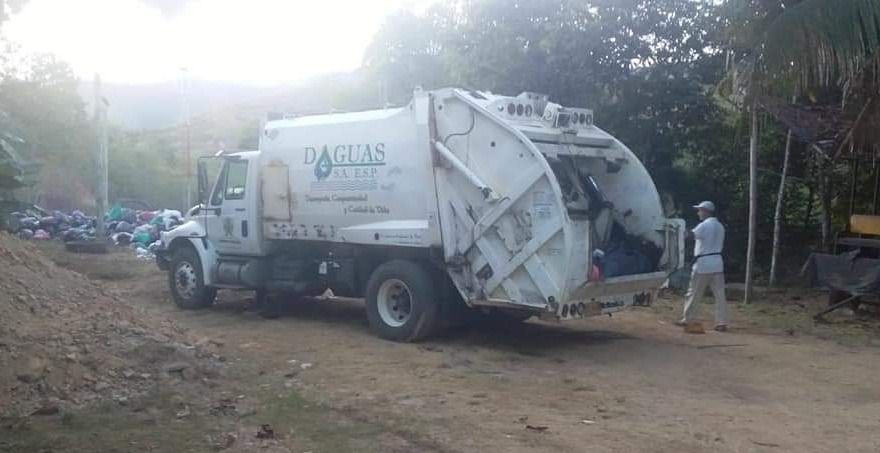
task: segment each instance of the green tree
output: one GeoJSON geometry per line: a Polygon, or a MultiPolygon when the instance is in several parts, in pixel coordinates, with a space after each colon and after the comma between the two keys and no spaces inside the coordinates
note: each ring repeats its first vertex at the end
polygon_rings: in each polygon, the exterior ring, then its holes
{"type": "Polygon", "coordinates": [[[42,183],[40,189],[48,198],[58,198],[69,204],[80,202],[91,193],[92,167],[92,129],[87,117],[84,104],[77,91],[78,82],[68,65],[49,55],[38,55],[24,58],[16,57],[8,59],[14,64],[4,68],[0,82],[0,102],[8,118],[6,122],[7,131],[21,138],[17,151],[26,160],[40,162],[42,166],[38,180],[42,183]],[[68,181],[68,189],[61,187],[60,181],[68,181]]]}
{"type": "MultiPolygon", "coordinates": [[[[5,192],[28,185],[27,171],[16,148],[22,144],[23,140],[13,133],[9,113],[0,106],[0,192],[0,198],[8,196],[5,192]]],[[[0,0],[0,32],[2,32],[2,24],[8,20],[11,14],[19,11],[25,0],[0,0]]],[[[2,33],[0,33],[0,46],[4,46],[0,51],[0,66],[6,66],[7,62],[6,54],[8,53],[9,44],[3,38],[2,33]]]]}
{"type": "Polygon", "coordinates": [[[722,154],[731,148],[719,138],[733,136],[724,114],[706,95],[724,71],[717,31],[723,17],[712,1],[650,0],[606,0],[594,1],[550,0],[520,1],[484,0],[450,2],[433,8],[423,15],[403,13],[390,17],[368,50],[365,64],[387,88],[388,97],[399,103],[408,99],[414,86],[433,88],[443,85],[456,85],[511,94],[527,91],[540,91],[567,105],[585,105],[596,109],[596,122],[617,135],[644,160],[662,187],[677,200],[693,204],[683,187],[673,184],[689,169],[681,166],[690,160],[677,157],[709,147],[722,154]]]}
{"type": "Polygon", "coordinates": [[[0,29],[2,29],[3,23],[9,19],[12,14],[19,12],[24,5],[28,0],[0,0],[0,29]]]}
{"type": "MultiPolygon", "coordinates": [[[[866,65],[877,65],[877,50],[880,46],[880,0],[843,0],[831,2],[823,0],[728,0],[727,5],[730,9],[730,39],[732,50],[742,57],[738,66],[744,74],[735,73],[740,79],[741,89],[750,113],[750,183],[749,234],[746,263],[746,303],[750,301],[757,230],[757,176],[759,136],[758,108],[761,96],[767,93],[785,91],[786,97],[806,89],[849,81],[861,74],[866,65]]],[[[822,186],[823,246],[829,242],[831,217],[829,172],[826,165],[822,165],[819,177],[822,186]]]]}

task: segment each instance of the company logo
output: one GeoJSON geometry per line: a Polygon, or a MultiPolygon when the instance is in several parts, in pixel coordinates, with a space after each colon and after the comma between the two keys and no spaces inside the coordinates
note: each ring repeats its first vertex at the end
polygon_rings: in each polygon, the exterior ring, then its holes
{"type": "Polygon", "coordinates": [[[377,167],[385,165],[385,143],[379,143],[375,144],[360,144],[338,145],[332,148],[326,144],[321,147],[305,147],[304,164],[309,165],[314,165],[314,174],[318,182],[332,177],[338,179],[374,179],[377,175],[377,167]]]}
{"type": "Polygon", "coordinates": [[[224,233],[226,237],[234,237],[234,225],[232,217],[227,217],[223,219],[223,223],[222,225],[224,233]]]}

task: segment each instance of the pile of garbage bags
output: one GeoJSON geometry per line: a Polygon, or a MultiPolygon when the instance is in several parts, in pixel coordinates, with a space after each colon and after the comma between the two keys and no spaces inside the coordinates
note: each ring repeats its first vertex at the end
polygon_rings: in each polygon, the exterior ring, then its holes
{"type": "Polygon", "coordinates": [[[156,248],[160,246],[159,235],[162,231],[169,231],[183,222],[183,217],[180,211],[166,209],[155,211],[135,210],[115,205],[105,216],[106,230],[116,245],[128,245],[135,249],[138,256],[147,259],[152,259],[156,248]]]}
{"type": "Polygon", "coordinates": [[[89,238],[94,238],[97,223],[95,217],[86,215],[82,212],[77,210],[70,213],[64,213],[60,211],[49,212],[35,206],[21,211],[12,212],[7,219],[7,228],[10,232],[15,233],[22,239],[45,240],[56,238],[67,241],[78,240],[89,238]]]}
{"type": "MultiPolygon", "coordinates": [[[[154,211],[125,208],[116,204],[103,217],[106,235],[117,245],[130,247],[136,251],[138,257],[151,260],[156,249],[160,244],[159,239],[161,231],[168,231],[183,223],[184,218],[180,211],[167,209],[154,211]]],[[[95,240],[98,220],[95,216],[89,216],[78,210],[67,213],[59,211],[50,212],[34,206],[28,209],[11,213],[7,221],[7,230],[26,240],[48,240],[57,239],[65,242],[91,240],[95,240]]]]}

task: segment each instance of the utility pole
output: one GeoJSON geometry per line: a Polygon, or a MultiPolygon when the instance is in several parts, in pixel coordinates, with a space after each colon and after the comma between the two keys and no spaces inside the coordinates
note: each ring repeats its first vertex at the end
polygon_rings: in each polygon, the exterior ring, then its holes
{"type": "Polygon", "coordinates": [[[748,234],[746,266],[744,304],[749,304],[752,300],[754,264],[755,258],[755,249],[757,222],[757,165],[759,141],[759,129],[758,115],[759,104],[757,100],[757,94],[753,93],[754,98],[751,104],[750,121],[749,170],[749,201],[748,234]]]}
{"type": "Polygon", "coordinates": [[[180,84],[181,108],[181,113],[183,117],[184,127],[185,174],[185,196],[184,200],[185,204],[183,211],[186,212],[192,207],[192,172],[191,141],[191,130],[190,109],[188,96],[189,94],[189,80],[187,68],[181,67],[180,84]]]}
{"type": "Polygon", "coordinates": [[[96,236],[98,241],[102,241],[106,240],[106,235],[104,225],[104,215],[108,207],[108,138],[106,122],[107,118],[106,108],[107,106],[101,92],[101,83],[100,76],[96,73],[94,84],[94,117],[97,136],[97,148],[98,156],[97,160],[98,166],[96,198],[97,204],[97,215],[96,236]]]}

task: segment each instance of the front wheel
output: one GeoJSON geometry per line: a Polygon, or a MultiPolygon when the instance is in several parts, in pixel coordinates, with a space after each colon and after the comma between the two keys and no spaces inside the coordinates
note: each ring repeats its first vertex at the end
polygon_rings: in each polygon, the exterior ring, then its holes
{"type": "Polygon", "coordinates": [[[168,274],[170,291],[176,305],[183,309],[196,309],[208,307],[212,305],[216,296],[216,289],[207,287],[204,284],[201,261],[196,252],[189,248],[182,248],[175,252],[171,261],[168,274]]]}
{"type": "Polygon", "coordinates": [[[436,298],[435,286],[430,276],[420,264],[411,261],[395,260],[383,264],[374,270],[367,284],[366,299],[367,316],[371,327],[378,336],[388,340],[405,342],[418,341],[434,333],[438,323],[440,305],[436,298]]]}

